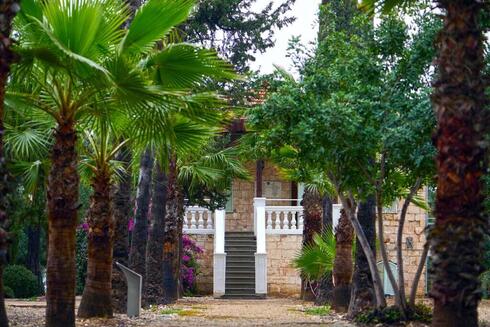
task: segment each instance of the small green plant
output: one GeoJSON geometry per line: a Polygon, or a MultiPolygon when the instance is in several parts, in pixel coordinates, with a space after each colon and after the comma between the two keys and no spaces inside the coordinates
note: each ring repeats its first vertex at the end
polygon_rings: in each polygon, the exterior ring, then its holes
{"type": "Polygon", "coordinates": [[[3,276],[4,285],[9,288],[13,291],[13,295],[18,298],[29,298],[40,294],[39,289],[37,278],[32,272],[25,267],[20,265],[10,265],[5,268],[3,276]]]}
{"type": "Polygon", "coordinates": [[[306,314],[313,315],[323,316],[328,315],[331,313],[331,307],[328,305],[324,305],[326,306],[322,306],[306,308],[304,311],[306,314]]]}
{"type": "Polygon", "coordinates": [[[166,309],[161,309],[159,312],[160,314],[165,315],[178,314],[184,309],[178,308],[164,308],[166,309]]]}

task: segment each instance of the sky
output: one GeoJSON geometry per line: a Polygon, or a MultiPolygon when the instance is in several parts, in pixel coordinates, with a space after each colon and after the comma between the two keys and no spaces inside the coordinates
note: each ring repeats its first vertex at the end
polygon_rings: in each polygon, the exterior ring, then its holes
{"type": "MultiPolygon", "coordinates": [[[[287,27],[275,32],[276,45],[263,54],[259,53],[256,54],[256,61],[250,65],[254,70],[258,70],[262,73],[271,73],[274,69],[273,65],[276,64],[288,70],[291,68],[291,60],[286,57],[286,51],[289,39],[293,36],[301,36],[301,40],[304,45],[316,39],[318,29],[317,14],[321,0],[297,0],[289,14],[290,15],[296,17],[296,21],[287,27]]],[[[269,0],[258,0],[253,8],[261,9],[265,7],[269,0]]],[[[274,4],[280,4],[282,0],[273,0],[274,4]]]]}

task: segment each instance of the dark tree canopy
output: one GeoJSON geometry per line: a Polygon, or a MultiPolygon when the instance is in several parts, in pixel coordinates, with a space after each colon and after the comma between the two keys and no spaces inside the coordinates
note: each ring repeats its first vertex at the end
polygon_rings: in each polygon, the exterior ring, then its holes
{"type": "Polygon", "coordinates": [[[283,28],[293,22],[295,18],[286,15],[296,0],[282,0],[280,5],[275,6],[271,0],[264,9],[257,11],[253,9],[257,0],[200,0],[192,17],[181,27],[188,42],[197,43],[217,49],[219,53],[228,59],[240,72],[248,71],[248,61],[255,61],[255,55],[258,51],[262,53],[267,49],[274,46],[275,41],[274,36],[275,30],[283,28]]]}

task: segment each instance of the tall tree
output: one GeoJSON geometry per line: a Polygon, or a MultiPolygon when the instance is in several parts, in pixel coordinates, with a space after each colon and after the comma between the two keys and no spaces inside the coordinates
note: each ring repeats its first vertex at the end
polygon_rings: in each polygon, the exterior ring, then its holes
{"type": "MultiPolygon", "coordinates": [[[[481,298],[479,276],[483,268],[482,263],[485,229],[488,221],[483,209],[484,198],[482,177],[487,167],[484,155],[488,144],[484,141],[488,124],[488,114],[485,107],[486,100],[484,80],[482,76],[484,58],[483,43],[485,39],[480,20],[485,4],[476,0],[439,0],[435,2],[443,11],[443,26],[437,39],[438,56],[436,61],[438,77],[434,85],[432,100],[437,119],[437,130],[434,136],[434,141],[438,151],[437,166],[436,223],[430,237],[433,254],[432,275],[433,279],[431,295],[434,299],[433,326],[478,326],[477,306],[481,298]]],[[[372,9],[377,3],[385,12],[397,5],[408,5],[417,1],[372,1],[364,1],[372,9]]]]}
{"type": "Polygon", "coordinates": [[[2,176],[0,183],[0,327],[8,326],[8,320],[6,312],[4,300],[3,275],[3,270],[7,260],[8,234],[6,230],[8,218],[6,212],[8,204],[7,202],[8,186],[8,173],[4,151],[4,122],[3,124],[5,92],[11,65],[14,60],[14,55],[11,49],[13,42],[11,38],[11,34],[14,17],[20,9],[20,1],[16,0],[8,0],[0,4],[0,12],[3,14],[0,22],[0,35],[2,42],[0,42],[0,176],[2,176]]]}
{"type": "MultiPolygon", "coordinates": [[[[116,185],[113,197],[114,207],[114,221],[115,227],[113,253],[113,261],[128,266],[129,254],[129,234],[128,229],[132,206],[132,196],[131,192],[132,188],[131,159],[131,149],[127,146],[123,146],[116,157],[116,161],[122,162],[122,172],[116,185]]],[[[112,286],[112,292],[113,308],[115,312],[122,313],[126,311],[127,296],[126,291],[127,287],[124,275],[121,270],[113,265],[112,286]]]]}
{"type": "Polygon", "coordinates": [[[90,159],[87,165],[92,172],[91,185],[93,192],[90,198],[90,205],[87,216],[88,227],[88,245],[87,276],[83,293],[78,312],[78,316],[83,318],[98,317],[112,317],[113,313],[112,300],[112,279],[114,223],[112,179],[114,171],[110,165],[122,143],[114,148],[109,144],[113,142],[107,126],[102,126],[98,131],[98,135],[94,138],[90,133],[86,133],[87,142],[90,146],[89,153],[90,159]]]}
{"type": "MultiPolygon", "coordinates": [[[[138,181],[136,197],[136,203],[134,221],[134,226],[131,237],[131,244],[129,258],[129,267],[142,276],[146,276],[146,251],[148,236],[148,230],[149,208],[151,200],[151,186],[154,162],[154,155],[152,150],[148,148],[142,155],[140,161],[139,177],[138,181]]],[[[143,286],[146,282],[146,278],[143,279],[143,286]]]]}
{"type": "MultiPolygon", "coordinates": [[[[371,275],[366,256],[363,251],[358,239],[356,237],[355,264],[353,278],[351,288],[351,296],[348,311],[349,316],[352,317],[356,316],[361,311],[375,307],[376,298],[371,275]]],[[[375,198],[372,196],[359,203],[357,215],[360,223],[372,250],[375,254],[376,249],[375,212],[375,198]]]]}
{"type": "Polygon", "coordinates": [[[249,69],[250,62],[254,61],[256,52],[262,53],[275,44],[274,35],[275,31],[288,25],[294,21],[293,17],[286,15],[296,0],[282,0],[278,6],[271,1],[266,3],[262,10],[256,10],[252,7],[257,4],[257,0],[199,0],[193,14],[182,26],[186,41],[200,44],[203,46],[215,48],[220,54],[230,61],[239,72],[243,72],[249,69]]]}
{"type": "Polygon", "coordinates": [[[128,19],[125,4],[113,0],[99,1],[69,1],[67,6],[64,0],[27,2],[23,7],[18,26],[20,40],[24,41],[18,49],[22,56],[13,85],[35,85],[29,93],[18,94],[32,109],[45,111],[56,123],[55,140],[51,155],[52,163],[48,184],[48,216],[49,234],[47,276],[47,326],[73,326],[75,322],[75,260],[75,234],[77,218],[79,177],[77,172],[78,160],[76,148],[77,134],[77,123],[116,107],[123,111],[131,111],[132,117],[137,117],[138,110],[133,109],[145,107],[146,113],[162,105],[160,94],[145,83],[138,60],[153,47],[154,42],[164,37],[173,26],[185,19],[192,6],[192,1],[146,1],[144,10],[140,10],[128,30],[123,30],[119,27],[128,19]],[[166,14],[170,19],[163,19],[154,13],[166,14]],[[39,53],[41,47],[44,54],[39,53]]]}
{"type": "Polygon", "coordinates": [[[351,291],[350,286],[353,272],[352,255],[352,245],[354,237],[354,229],[345,211],[342,208],[338,224],[335,231],[336,249],[333,272],[333,284],[334,284],[332,305],[335,310],[342,312],[347,311],[349,304],[351,291]]]}
{"type": "Polygon", "coordinates": [[[164,227],[166,214],[167,196],[167,176],[162,164],[158,163],[156,165],[152,196],[151,221],[151,225],[149,231],[146,256],[146,304],[162,304],[165,296],[163,291],[164,269],[163,263],[164,249],[163,243],[165,231],[164,227]]]}

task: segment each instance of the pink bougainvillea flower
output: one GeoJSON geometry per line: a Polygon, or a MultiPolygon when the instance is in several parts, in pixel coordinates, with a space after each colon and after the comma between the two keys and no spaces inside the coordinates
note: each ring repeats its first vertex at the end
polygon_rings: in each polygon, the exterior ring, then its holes
{"type": "Polygon", "coordinates": [[[128,222],[128,230],[131,231],[134,229],[134,224],[135,226],[134,219],[132,218],[130,218],[128,222]]]}

